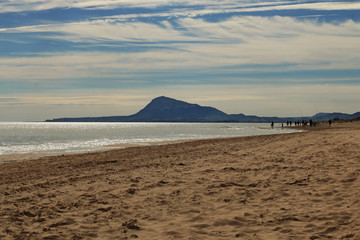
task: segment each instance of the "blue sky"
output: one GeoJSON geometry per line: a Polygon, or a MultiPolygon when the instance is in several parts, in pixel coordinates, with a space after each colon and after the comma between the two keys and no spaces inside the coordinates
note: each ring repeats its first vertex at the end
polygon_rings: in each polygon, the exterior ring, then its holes
{"type": "Polygon", "coordinates": [[[227,113],[255,114],[261,116],[308,116],[320,112],[340,112],[353,113],[360,110],[360,1],[305,1],[189,0],[172,1],[158,0],[63,0],[2,0],[0,7],[0,121],[39,121],[51,118],[64,117],[127,115],[137,112],[155,97],[164,95],[193,103],[215,107],[227,113]]]}

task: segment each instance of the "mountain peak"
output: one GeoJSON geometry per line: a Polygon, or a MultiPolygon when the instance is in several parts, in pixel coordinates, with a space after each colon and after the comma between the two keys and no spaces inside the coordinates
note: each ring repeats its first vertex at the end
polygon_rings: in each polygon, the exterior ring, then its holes
{"type": "Polygon", "coordinates": [[[171,98],[164,96],[159,96],[161,97],[157,97],[152,100],[151,101],[148,105],[149,106],[151,104],[162,104],[179,103],[185,103],[185,102],[171,98]]]}
{"type": "Polygon", "coordinates": [[[137,113],[131,116],[135,119],[149,119],[152,121],[168,121],[172,122],[177,121],[221,121],[227,119],[227,114],[224,113],[212,107],[204,107],[197,104],[193,104],[171,98],[163,96],[155,98],[144,108],[137,113]]]}
{"type": "Polygon", "coordinates": [[[171,100],[169,99],[174,100],[175,100],[175,99],[164,96],[160,96],[155,98],[151,101],[156,101],[167,100],[171,100]]]}

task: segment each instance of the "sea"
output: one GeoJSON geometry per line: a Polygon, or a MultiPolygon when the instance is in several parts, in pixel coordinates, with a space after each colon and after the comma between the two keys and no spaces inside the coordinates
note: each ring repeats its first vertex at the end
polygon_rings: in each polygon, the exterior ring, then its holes
{"type": "Polygon", "coordinates": [[[297,130],[281,128],[279,125],[271,128],[270,124],[258,123],[132,123],[128,122],[116,123],[66,123],[44,122],[0,122],[0,155],[44,153],[46,154],[90,151],[103,150],[105,146],[109,148],[114,147],[118,148],[127,144],[140,144],[149,145],[161,142],[168,141],[195,139],[224,138],[229,137],[259,135],[291,133],[297,130]]]}

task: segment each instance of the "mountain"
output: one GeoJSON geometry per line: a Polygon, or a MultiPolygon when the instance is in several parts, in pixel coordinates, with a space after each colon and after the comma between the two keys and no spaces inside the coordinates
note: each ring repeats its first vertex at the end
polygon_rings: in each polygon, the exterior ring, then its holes
{"type": "Polygon", "coordinates": [[[360,117],[360,112],[359,112],[352,114],[347,114],[335,112],[336,113],[319,113],[313,116],[312,119],[315,120],[320,120],[337,119],[345,119],[343,120],[354,119],[360,117]]]}
{"type": "Polygon", "coordinates": [[[352,119],[360,117],[360,112],[352,114],[334,113],[319,113],[311,117],[304,117],[300,118],[292,117],[287,118],[271,117],[260,117],[252,115],[236,114],[227,114],[215,108],[211,107],[201,106],[197,104],[193,104],[162,96],[154,99],[140,111],[135,114],[127,116],[92,117],[72,118],[59,118],[45,121],[50,122],[257,122],[261,123],[270,122],[281,122],[313,119],[318,121],[338,118],[339,119],[352,119]]]}
{"type": "Polygon", "coordinates": [[[228,117],[227,114],[212,107],[204,107],[197,104],[192,104],[166,97],[162,96],[154,99],[144,108],[137,113],[129,117],[134,121],[142,121],[144,120],[154,122],[177,122],[181,121],[190,122],[207,122],[226,121],[228,117]]]}
{"type": "Polygon", "coordinates": [[[50,120],[46,122],[219,122],[228,121],[228,115],[225,113],[215,108],[201,106],[197,104],[192,104],[163,96],[154,99],[144,108],[137,113],[129,116],[94,117],[72,118],[62,118],[50,120]]]}

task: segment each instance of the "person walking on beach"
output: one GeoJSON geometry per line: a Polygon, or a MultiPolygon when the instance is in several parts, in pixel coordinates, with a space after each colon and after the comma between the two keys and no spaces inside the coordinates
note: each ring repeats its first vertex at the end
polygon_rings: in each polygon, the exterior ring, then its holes
{"type": "Polygon", "coordinates": [[[330,127],[331,127],[332,121],[330,118],[328,122],[330,127]]]}
{"type": "Polygon", "coordinates": [[[272,120],[271,127],[272,128],[274,128],[274,122],[272,120]]]}

